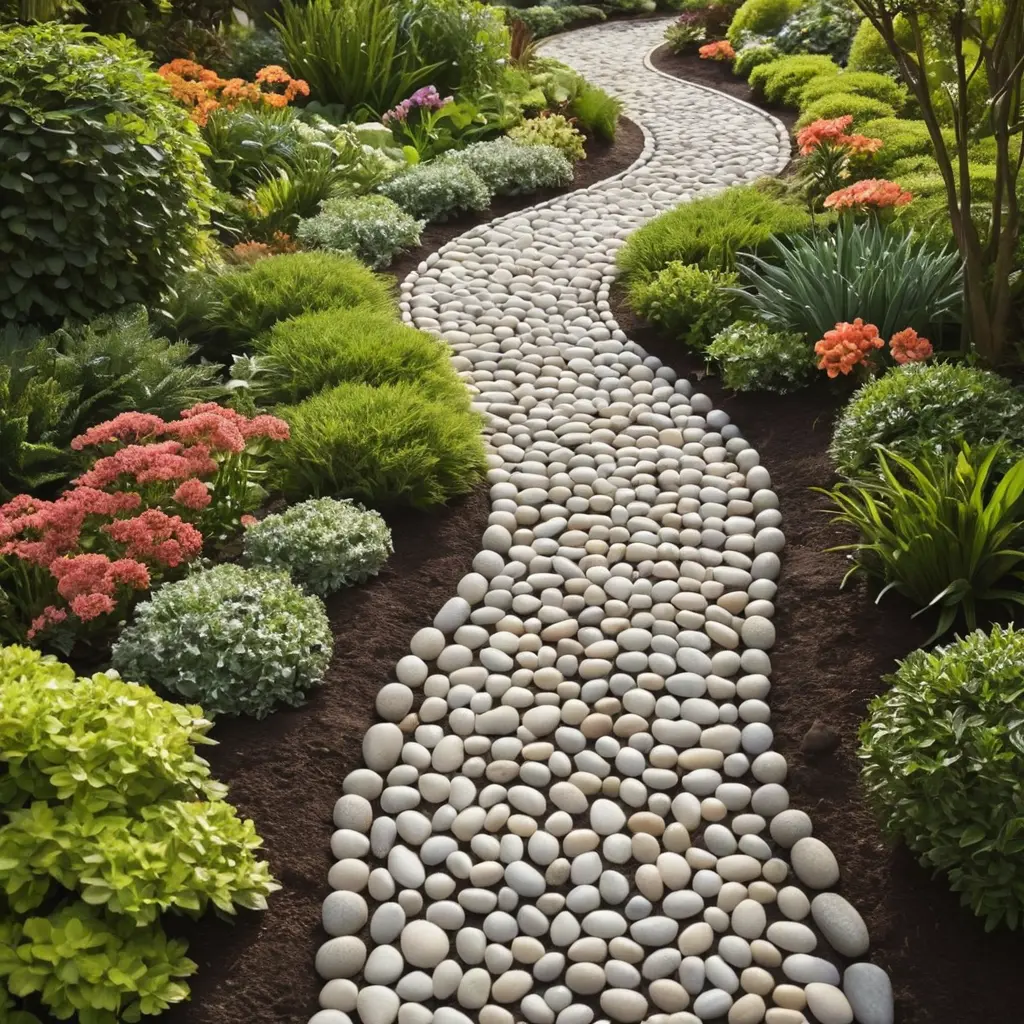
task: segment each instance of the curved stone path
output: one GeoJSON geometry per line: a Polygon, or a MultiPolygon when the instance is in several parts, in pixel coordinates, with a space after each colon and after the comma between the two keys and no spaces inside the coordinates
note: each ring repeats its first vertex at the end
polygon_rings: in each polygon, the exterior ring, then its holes
{"type": "Polygon", "coordinates": [[[769,704],[774,601],[784,539],[770,475],[724,412],[624,336],[608,312],[615,251],[633,229],[682,200],[781,169],[790,152],[784,129],[763,113],[722,95],[660,76],[643,59],[660,40],[664,22],[609,23],[559,37],[544,48],[619,95],[649,136],[643,157],[621,176],[471,231],[430,257],[401,287],[405,319],[445,339],[489,422],[492,516],[472,568],[377,696],[378,722],[364,735],[364,767],[347,775],[334,811],[332,891],[323,905],[326,940],[315,962],[325,982],[315,1024],[589,1024],[600,1019],[631,1024],[771,1024],[891,1023],[893,998],[884,971],[867,963],[847,966],[868,949],[860,914],[836,893],[837,863],[802,811],[788,808],[785,759],[773,751],[769,704]]]}

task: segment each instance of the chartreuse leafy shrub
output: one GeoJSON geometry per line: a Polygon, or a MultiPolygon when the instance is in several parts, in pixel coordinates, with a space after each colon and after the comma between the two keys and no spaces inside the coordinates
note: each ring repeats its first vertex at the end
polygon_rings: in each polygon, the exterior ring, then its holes
{"type": "MultiPolygon", "coordinates": [[[[859,131],[869,137],[882,139],[883,147],[871,157],[872,172],[884,177],[896,161],[915,156],[932,156],[934,150],[927,126],[924,121],[905,119],[894,117],[885,117],[866,121],[859,126],[859,131]]],[[[948,137],[950,144],[954,141],[951,132],[948,137]]]]}
{"type": "Polygon", "coordinates": [[[246,559],[252,564],[288,571],[293,580],[319,596],[324,596],[347,585],[362,582],[377,574],[393,550],[390,530],[380,514],[349,501],[321,498],[292,505],[283,513],[271,515],[246,529],[244,541],[246,559]]]}
{"type": "Polygon", "coordinates": [[[1024,918],[1024,696],[1024,632],[1011,627],[974,632],[934,651],[914,650],[885,681],[890,687],[873,700],[859,735],[863,785],[885,831],[908,846],[924,865],[948,876],[952,888],[990,930],[1001,924],[1017,929],[1024,918]]]}
{"type": "Polygon", "coordinates": [[[463,163],[481,178],[494,195],[507,196],[533,193],[540,189],[564,187],[572,183],[574,171],[572,163],[554,146],[524,145],[504,137],[494,140],[475,143],[463,149],[445,155],[444,159],[463,163]]]}
{"type": "Polygon", "coordinates": [[[800,6],[800,0],[746,0],[736,12],[728,28],[727,38],[735,46],[742,45],[744,34],[774,35],[800,6]]]}
{"type": "Polygon", "coordinates": [[[470,491],[486,470],[480,418],[470,409],[468,396],[437,398],[416,384],[402,381],[377,387],[362,383],[344,383],[319,393],[297,405],[281,408],[281,416],[287,416],[292,433],[276,464],[276,483],[286,496],[322,495],[354,498],[376,507],[406,505],[424,509],[470,491]]]}
{"type": "Polygon", "coordinates": [[[859,530],[859,541],[832,549],[852,552],[856,560],[847,577],[861,571],[877,579],[883,586],[879,599],[891,588],[909,598],[922,611],[937,611],[938,621],[932,639],[946,633],[960,618],[973,630],[983,614],[1011,613],[1024,604],[1024,457],[1012,464],[1004,474],[998,467],[1006,464],[1004,445],[972,447],[965,444],[956,451],[918,456],[915,462],[880,449],[878,456],[880,476],[841,483],[826,493],[835,505],[834,521],[859,530]]]}
{"type": "Polygon", "coordinates": [[[1024,455],[1024,393],[1013,387],[1005,376],[960,364],[940,362],[936,363],[913,363],[898,367],[863,385],[846,405],[837,420],[829,451],[838,471],[847,477],[875,472],[879,445],[914,462],[924,456],[954,451],[962,440],[974,447],[1005,440],[1010,457],[1024,455]]]}
{"type": "Polygon", "coordinates": [[[528,119],[511,129],[508,134],[509,138],[523,145],[546,146],[553,146],[574,163],[585,158],[585,148],[582,134],[567,118],[559,114],[550,114],[545,116],[528,119]]]}
{"type": "Polygon", "coordinates": [[[397,321],[393,315],[355,307],[307,314],[278,323],[267,333],[256,340],[256,349],[267,380],[263,386],[270,400],[285,402],[298,402],[318,392],[345,382],[359,382],[375,386],[403,382],[418,386],[425,393],[438,398],[465,399],[467,392],[450,363],[448,348],[429,335],[397,321]]]}
{"type": "Polygon", "coordinates": [[[812,80],[822,76],[838,74],[841,69],[828,56],[807,54],[784,57],[770,63],[761,64],[752,71],[749,80],[750,85],[770,102],[795,107],[799,102],[802,89],[812,80]]]}
{"type": "Polygon", "coordinates": [[[0,190],[4,196],[0,228],[0,317],[15,322],[55,325],[68,315],[83,319],[130,302],[154,302],[175,278],[198,260],[212,193],[200,156],[199,132],[131,40],[90,35],[77,26],[48,24],[0,29],[0,190]]]}
{"type": "Polygon", "coordinates": [[[209,714],[244,714],[263,719],[280,705],[297,706],[304,702],[310,690],[321,684],[334,644],[322,601],[304,594],[282,573],[224,563],[159,588],[150,600],[137,606],[134,618],[112,648],[112,662],[120,670],[186,699],[201,698],[209,714]]]}
{"type": "Polygon", "coordinates": [[[731,269],[735,267],[737,253],[755,251],[763,247],[773,235],[800,232],[810,227],[810,216],[803,207],[772,197],[754,185],[733,187],[716,195],[687,202],[652,220],[631,235],[618,253],[617,261],[628,284],[648,279],[658,273],[670,262],[695,263],[703,269],[731,269]]]}
{"type": "Polygon", "coordinates": [[[415,165],[379,187],[379,191],[414,218],[429,222],[442,222],[464,211],[482,211],[489,206],[492,196],[488,186],[468,165],[454,161],[436,160],[415,165]]]}
{"type": "Polygon", "coordinates": [[[897,110],[902,109],[907,103],[908,89],[888,75],[869,72],[853,72],[846,70],[835,75],[829,74],[811,80],[802,88],[799,99],[801,111],[811,104],[827,96],[839,93],[870,97],[883,102],[897,110]]]}
{"type": "MultiPolygon", "coordinates": [[[[183,979],[196,971],[182,940],[168,940],[159,923],[163,911],[198,917],[212,905],[219,913],[234,914],[236,906],[261,910],[277,885],[256,853],[261,843],[251,821],[240,819],[196,747],[213,742],[205,736],[211,725],[199,707],[168,703],[147,688],[106,673],[78,679],[69,667],[28,648],[0,647],[0,758],[6,769],[0,780],[0,886],[8,913],[0,925],[0,981],[12,996],[57,1018],[110,1023],[158,1014],[189,995],[183,979]]],[[[13,1012],[5,1021],[37,1021],[13,1012]]]]}
{"type": "Polygon", "coordinates": [[[706,351],[708,358],[717,364],[725,386],[737,391],[773,391],[779,393],[791,392],[807,384],[815,369],[816,362],[812,348],[803,336],[796,333],[773,330],[765,323],[737,321],[715,334],[706,351]]]}
{"type": "MultiPolygon", "coordinates": [[[[881,35],[868,19],[863,18],[852,42],[846,67],[851,71],[866,71],[889,75],[898,75],[896,62],[881,35]]],[[[902,15],[898,15],[894,22],[898,41],[903,45],[912,45],[913,39],[909,24],[902,15]]]]}
{"type": "Polygon", "coordinates": [[[796,127],[801,128],[815,121],[825,119],[833,119],[847,115],[853,118],[852,127],[857,131],[864,122],[880,118],[894,117],[896,112],[893,106],[881,100],[851,93],[835,92],[821,97],[802,107],[802,112],[796,127]]]}
{"type": "Polygon", "coordinates": [[[380,195],[369,195],[325,200],[316,216],[299,222],[296,237],[306,248],[325,249],[351,253],[376,270],[387,267],[399,252],[419,245],[423,223],[406,213],[390,199],[380,195]]]}
{"type": "Polygon", "coordinates": [[[648,282],[639,282],[630,289],[630,302],[639,313],[649,320],[662,326],[672,338],[691,348],[704,349],[715,334],[735,318],[736,298],[728,289],[737,287],[738,279],[736,273],[702,269],[697,265],[671,261],[658,275],[648,282]]]}

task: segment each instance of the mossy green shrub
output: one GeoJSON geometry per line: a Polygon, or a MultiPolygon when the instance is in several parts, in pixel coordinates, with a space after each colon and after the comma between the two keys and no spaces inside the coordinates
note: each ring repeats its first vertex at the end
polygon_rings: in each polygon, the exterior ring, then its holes
{"type": "Polygon", "coordinates": [[[650,281],[636,283],[630,290],[630,302],[635,310],[649,320],[662,326],[673,339],[688,347],[700,350],[708,345],[715,334],[734,319],[737,300],[728,290],[738,286],[738,277],[735,273],[716,270],[703,270],[695,264],[671,262],[650,281]]]}
{"type": "Polygon", "coordinates": [[[819,119],[832,119],[848,115],[853,116],[852,129],[858,131],[863,123],[876,119],[895,116],[896,110],[886,102],[866,96],[840,92],[836,92],[821,97],[805,106],[797,123],[797,128],[802,128],[819,119]]]}
{"type": "Polygon", "coordinates": [[[780,394],[794,391],[807,384],[815,372],[817,361],[811,345],[798,333],[776,331],[764,323],[737,321],[717,333],[706,350],[707,358],[716,363],[726,386],[737,391],[772,391],[780,394]]]}
{"type": "Polygon", "coordinates": [[[551,114],[544,116],[528,119],[509,130],[508,137],[523,145],[540,145],[553,146],[574,163],[585,158],[584,139],[579,130],[563,115],[551,114]]]}
{"type": "Polygon", "coordinates": [[[468,165],[448,160],[435,160],[412,167],[380,186],[379,191],[414,218],[428,222],[442,222],[464,211],[482,211],[490,205],[492,194],[486,184],[468,165]]]}
{"type": "Polygon", "coordinates": [[[540,189],[564,187],[572,183],[574,171],[572,163],[562,152],[553,146],[520,144],[504,136],[495,140],[479,142],[445,155],[444,159],[462,162],[481,178],[494,195],[507,196],[533,193],[540,189]]]}
{"type": "Polygon", "coordinates": [[[323,202],[317,215],[299,222],[295,237],[308,249],[325,249],[351,253],[374,269],[387,268],[399,252],[419,246],[423,224],[402,210],[397,204],[380,194],[327,199],[323,202]]]}
{"type": "Polygon", "coordinates": [[[397,321],[392,314],[358,307],[349,309],[339,308],[307,314],[280,322],[256,340],[256,351],[265,372],[265,396],[275,401],[293,403],[344,382],[358,382],[375,386],[405,382],[436,398],[463,399],[468,392],[450,363],[448,346],[429,335],[397,321]]]}
{"type": "Polygon", "coordinates": [[[802,206],[773,197],[755,185],[733,187],[715,195],[687,202],[657,217],[632,234],[618,253],[617,260],[627,283],[648,279],[658,273],[670,262],[694,263],[705,269],[733,269],[737,253],[757,251],[774,235],[803,232],[810,226],[810,216],[802,206]]]}
{"type": "Polygon", "coordinates": [[[195,125],[133,41],[123,37],[101,37],[86,33],[78,26],[47,24],[0,29],[0,191],[3,195],[0,238],[0,319],[56,327],[65,316],[85,319],[128,303],[155,304],[179,275],[197,262],[205,245],[203,233],[213,193],[201,159],[202,143],[195,125]]]}
{"type": "MultiPolygon", "coordinates": [[[[896,161],[913,156],[934,156],[934,149],[928,129],[924,121],[904,119],[893,116],[867,120],[859,126],[859,131],[869,137],[882,139],[884,145],[871,159],[872,170],[880,177],[884,177],[896,161]]],[[[951,132],[947,138],[951,145],[953,141],[951,132]]]]}
{"type": "Polygon", "coordinates": [[[818,100],[836,93],[850,94],[867,97],[880,101],[899,111],[906,105],[908,94],[907,88],[887,75],[869,72],[853,72],[846,70],[836,75],[828,74],[812,79],[801,90],[799,101],[801,110],[818,100]]]}
{"type": "Polygon", "coordinates": [[[363,582],[377,574],[393,550],[390,530],[380,514],[349,501],[321,498],[292,505],[282,513],[273,514],[247,528],[244,537],[245,557],[251,564],[286,571],[309,591],[322,597],[344,586],[363,582]]]}
{"type": "MultiPolygon", "coordinates": [[[[898,76],[898,70],[894,59],[881,35],[868,19],[863,18],[852,42],[847,62],[848,71],[865,71],[894,76],[898,76]]],[[[900,15],[894,20],[900,45],[909,45],[913,42],[910,28],[904,16],[900,15]]]]}
{"type": "Polygon", "coordinates": [[[750,85],[770,102],[795,107],[799,102],[801,92],[808,82],[821,76],[839,73],[840,67],[828,57],[821,55],[793,55],[754,68],[749,79],[750,85]]]}
{"type": "Polygon", "coordinates": [[[1024,919],[1024,726],[1024,631],[994,626],[989,634],[979,630],[933,651],[916,650],[901,662],[896,672],[884,679],[889,688],[873,700],[860,731],[862,781],[869,800],[887,833],[903,841],[925,866],[946,875],[964,905],[984,920],[986,931],[1002,924],[1017,929],[1024,919]]]}
{"type": "Polygon", "coordinates": [[[333,639],[323,604],[318,598],[304,594],[285,573],[224,563],[160,587],[149,600],[136,606],[134,618],[112,648],[112,662],[119,672],[189,700],[200,700],[208,713],[265,717],[282,705],[298,707],[322,680],[333,650],[333,639]]]}
{"type": "Polygon", "coordinates": [[[762,64],[770,63],[780,58],[783,54],[769,41],[751,43],[742,47],[737,51],[732,68],[734,74],[747,80],[754,68],[762,64]]]}
{"type": "Polygon", "coordinates": [[[745,34],[771,35],[777,32],[800,6],[801,0],[745,0],[735,13],[727,31],[727,37],[734,47],[742,45],[745,34]]]}
{"type": "Polygon", "coordinates": [[[862,386],[843,409],[834,428],[829,453],[839,472],[847,477],[873,473],[877,462],[876,444],[911,460],[923,455],[955,451],[962,440],[974,447],[1006,440],[1010,456],[1024,454],[1024,394],[1001,375],[956,363],[917,363],[895,368],[862,386]]]}
{"type": "Polygon", "coordinates": [[[290,423],[290,440],[277,447],[274,480],[285,496],[303,497],[308,495],[350,497],[375,507],[406,505],[424,509],[470,491],[482,477],[486,467],[480,417],[470,409],[468,397],[436,399],[417,384],[400,382],[376,387],[362,383],[348,383],[320,392],[303,402],[277,410],[290,423]]]}

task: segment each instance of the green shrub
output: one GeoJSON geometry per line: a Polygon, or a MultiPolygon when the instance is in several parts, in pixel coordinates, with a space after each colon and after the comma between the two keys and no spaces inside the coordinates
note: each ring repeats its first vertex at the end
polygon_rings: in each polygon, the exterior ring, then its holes
{"type": "Polygon", "coordinates": [[[129,302],[157,303],[163,291],[186,269],[198,260],[212,192],[200,158],[201,139],[184,109],[171,99],[166,85],[130,39],[91,37],[78,27],[50,24],[0,29],[0,161],[4,208],[0,223],[0,316],[9,321],[54,326],[67,315],[86,319],[129,302]]]}
{"type": "Polygon", "coordinates": [[[217,64],[215,68],[223,79],[238,77],[250,81],[254,80],[258,71],[267,66],[274,65],[286,67],[287,57],[279,34],[275,31],[234,25],[227,35],[227,52],[223,61],[217,64]]]}
{"type": "Polygon", "coordinates": [[[351,253],[376,270],[387,267],[398,253],[419,245],[423,223],[409,216],[391,200],[379,195],[329,199],[321,204],[320,213],[309,219],[300,221],[296,234],[297,239],[307,248],[317,248],[351,253]]]}
{"type": "Polygon", "coordinates": [[[509,23],[516,20],[522,21],[530,30],[535,38],[540,38],[557,33],[568,25],[588,20],[605,21],[607,16],[600,7],[589,5],[578,5],[572,4],[555,7],[544,5],[520,8],[514,7],[505,7],[506,18],[509,23]]]}
{"type": "Polygon", "coordinates": [[[380,514],[348,501],[321,498],[309,500],[289,507],[284,513],[271,515],[246,530],[244,541],[246,558],[253,564],[287,571],[293,580],[318,596],[324,596],[344,586],[363,582],[376,575],[393,550],[390,530],[380,514]]]}
{"type": "Polygon", "coordinates": [[[816,362],[812,347],[800,334],[774,331],[765,324],[737,321],[716,334],[706,351],[707,357],[718,365],[723,381],[727,387],[737,391],[770,391],[785,393],[796,390],[807,384],[815,369],[816,362]]]}
{"type": "Polygon", "coordinates": [[[689,201],[657,217],[632,234],[618,253],[617,260],[627,282],[648,279],[662,270],[669,262],[696,263],[703,269],[733,269],[737,253],[761,249],[774,234],[789,234],[806,230],[810,224],[809,214],[802,207],[773,198],[754,185],[734,187],[712,196],[689,201]]]}
{"type": "Polygon", "coordinates": [[[538,145],[553,146],[574,163],[586,157],[584,141],[580,131],[562,115],[552,114],[545,116],[529,119],[509,130],[508,137],[523,145],[538,145]]]}
{"type": "Polygon", "coordinates": [[[887,75],[868,72],[841,71],[838,75],[828,74],[811,80],[801,90],[799,102],[801,110],[818,100],[837,93],[850,94],[871,98],[882,102],[899,111],[906,105],[908,94],[907,88],[887,75]]]}
{"type": "Polygon", "coordinates": [[[766,42],[757,42],[743,46],[737,52],[732,69],[734,74],[748,80],[751,72],[760,65],[774,62],[781,57],[781,53],[771,41],[766,42]]]}
{"type": "Polygon", "coordinates": [[[852,0],[806,0],[793,13],[775,37],[776,46],[784,53],[801,53],[826,54],[841,62],[845,62],[861,18],[861,13],[852,0]]]}
{"type": "Polygon", "coordinates": [[[590,135],[610,141],[615,139],[619,117],[623,113],[624,105],[621,99],[584,80],[581,84],[575,97],[570,104],[570,112],[581,129],[590,135]]]}
{"type": "Polygon", "coordinates": [[[785,23],[799,7],[801,0],[745,0],[734,16],[728,28],[727,37],[734,47],[742,46],[744,34],[774,35],[785,23]]]}
{"type": "Polygon", "coordinates": [[[877,444],[912,461],[954,451],[962,440],[974,447],[1005,440],[1013,457],[1024,455],[1024,394],[1001,375],[955,363],[905,364],[862,386],[842,411],[836,423],[829,452],[839,472],[849,477],[875,471],[877,444]]]}
{"type": "Polygon", "coordinates": [[[469,166],[453,161],[439,160],[414,166],[381,186],[379,191],[413,217],[429,222],[444,221],[462,211],[482,211],[489,206],[492,196],[486,184],[469,166]]]}
{"type": "Polygon", "coordinates": [[[853,552],[856,560],[847,578],[860,570],[880,581],[885,592],[894,588],[921,609],[938,611],[938,622],[932,640],[948,631],[960,618],[973,630],[981,616],[1014,611],[1016,606],[1024,607],[1024,549],[1024,457],[1002,474],[996,464],[1006,462],[1002,444],[918,456],[914,462],[881,449],[878,454],[880,477],[841,483],[826,493],[835,505],[834,521],[859,530],[859,541],[832,549],[853,552]]]}
{"type": "Polygon", "coordinates": [[[376,387],[361,383],[346,383],[278,411],[290,424],[290,440],[278,448],[277,483],[287,496],[324,495],[354,498],[376,507],[407,505],[424,509],[470,491],[486,469],[479,416],[470,411],[467,398],[438,400],[413,383],[402,382],[376,387]]]}
{"type": "Polygon", "coordinates": [[[670,262],[652,281],[638,283],[630,289],[630,303],[642,316],[662,326],[673,339],[689,347],[704,350],[713,336],[734,319],[736,299],[727,289],[735,287],[739,281],[735,273],[715,270],[703,270],[695,264],[670,262]]]}
{"type": "Polygon", "coordinates": [[[209,714],[243,714],[263,718],[281,705],[300,706],[310,690],[321,684],[334,645],[322,601],[302,593],[283,573],[225,563],[162,586],[149,600],[136,606],[134,619],[124,630],[112,649],[112,663],[122,673],[141,679],[186,699],[200,699],[209,714]]]}
{"type": "Polygon", "coordinates": [[[506,137],[494,140],[475,143],[463,149],[445,155],[443,159],[457,161],[471,168],[494,195],[507,196],[533,193],[540,189],[564,187],[572,183],[574,171],[572,163],[556,147],[539,145],[522,145],[506,137]]]}
{"type": "Polygon", "coordinates": [[[864,122],[880,118],[895,116],[895,108],[887,103],[871,97],[841,92],[835,92],[818,99],[802,107],[802,113],[797,123],[797,128],[802,128],[818,119],[832,119],[851,114],[853,118],[852,129],[857,132],[864,122]]]}
{"type": "Polygon", "coordinates": [[[447,346],[425,333],[400,323],[390,314],[357,307],[350,309],[334,309],[307,314],[277,323],[268,333],[257,339],[256,347],[267,378],[266,389],[274,400],[295,403],[325,389],[347,382],[358,382],[376,386],[404,381],[437,398],[465,399],[466,389],[450,364],[447,346]]]}
{"type": "MultiPolygon", "coordinates": [[[[866,121],[859,126],[859,131],[869,137],[882,139],[884,146],[871,158],[871,168],[881,176],[886,175],[896,161],[913,156],[934,156],[934,148],[925,122],[898,118],[894,116],[866,121]]],[[[949,141],[953,141],[951,135],[949,141]]]]}
{"type": "Polygon", "coordinates": [[[803,88],[812,80],[825,75],[839,74],[840,69],[829,57],[821,55],[795,55],[781,58],[770,63],[762,64],[754,68],[749,79],[750,85],[770,102],[791,106],[797,106],[803,88]]]}
{"type": "MultiPolygon", "coordinates": [[[[881,35],[868,19],[863,18],[852,42],[847,63],[848,71],[862,71],[894,76],[898,75],[897,65],[881,35]]],[[[900,42],[907,45],[912,45],[911,29],[901,14],[896,20],[900,42]]]]}
{"type": "Polygon", "coordinates": [[[1024,705],[1024,633],[996,625],[988,635],[980,630],[934,651],[914,650],[885,681],[890,687],[872,701],[860,734],[863,785],[885,831],[906,843],[925,866],[946,874],[965,907],[984,919],[986,931],[1002,924],[1019,928],[1024,910],[1024,839],[1020,838],[1024,815],[1024,736],[1020,730],[1024,705]]]}

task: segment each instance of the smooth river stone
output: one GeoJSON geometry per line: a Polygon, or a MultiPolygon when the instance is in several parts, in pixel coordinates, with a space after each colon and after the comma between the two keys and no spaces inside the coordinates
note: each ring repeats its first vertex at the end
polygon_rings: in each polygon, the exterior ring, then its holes
{"type": "Polygon", "coordinates": [[[867,928],[860,914],[846,899],[838,894],[829,892],[817,894],[811,903],[811,913],[814,921],[826,939],[836,951],[847,957],[853,958],[861,956],[866,953],[869,945],[869,937],[867,928]]]}
{"type": "Polygon", "coordinates": [[[440,927],[428,921],[417,920],[407,923],[403,929],[400,941],[401,951],[407,962],[416,967],[425,968],[434,968],[447,957],[450,946],[448,936],[440,927]]]}
{"type": "Polygon", "coordinates": [[[836,884],[839,879],[839,868],[834,854],[824,843],[813,837],[805,837],[798,840],[792,848],[790,855],[792,867],[800,881],[814,889],[826,889],[836,884]]]}
{"type": "Polygon", "coordinates": [[[887,973],[881,968],[871,963],[861,962],[852,965],[846,969],[843,978],[843,990],[852,1008],[858,1024],[894,1024],[894,1003],[892,987],[887,973]]]}

